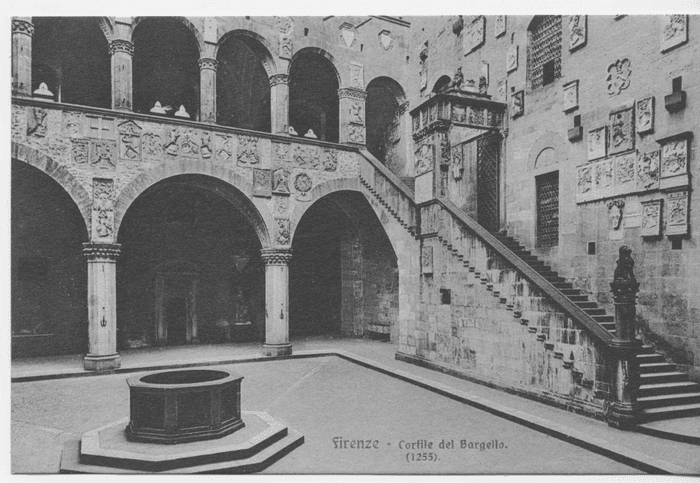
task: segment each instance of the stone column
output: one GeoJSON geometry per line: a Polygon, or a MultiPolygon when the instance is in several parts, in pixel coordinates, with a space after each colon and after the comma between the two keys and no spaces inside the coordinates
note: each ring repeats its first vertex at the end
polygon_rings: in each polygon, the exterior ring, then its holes
{"type": "Polygon", "coordinates": [[[20,96],[31,96],[32,80],[32,39],[34,32],[34,27],[28,17],[22,18],[22,17],[12,19],[12,94],[20,96]]]}
{"type": "Polygon", "coordinates": [[[115,39],[109,42],[109,52],[111,56],[112,96],[112,105],[113,109],[130,111],[133,109],[132,96],[133,86],[132,63],[134,52],[134,46],[132,42],[122,39],[115,39]]]}
{"type": "Polygon", "coordinates": [[[634,262],[631,256],[631,250],[626,246],[622,246],[619,251],[619,258],[611,286],[615,307],[615,315],[616,333],[612,343],[612,348],[614,356],[614,367],[612,368],[613,400],[608,418],[608,424],[619,429],[629,429],[635,425],[638,419],[639,411],[637,400],[639,385],[639,369],[636,357],[641,343],[635,336],[636,297],[639,287],[633,272],[634,262]]]}
{"type": "Polygon", "coordinates": [[[271,125],[273,134],[284,135],[288,135],[289,117],[289,76],[286,74],[276,74],[269,77],[271,93],[271,125]]]}
{"type": "Polygon", "coordinates": [[[364,90],[357,88],[342,88],[338,90],[339,100],[339,127],[340,131],[339,138],[340,143],[364,146],[366,145],[366,137],[365,106],[367,94],[364,90]]]}
{"type": "Polygon", "coordinates": [[[200,74],[200,121],[203,122],[215,124],[217,120],[216,105],[216,77],[218,61],[212,58],[199,58],[200,74]]]}
{"type": "Polygon", "coordinates": [[[117,352],[116,345],[117,341],[116,298],[116,258],[120,255],[121,244],[112,243],[84,243],[83,252],[88,261],[88,326],[89,342],[88,353],[84,359],[84,370],[110,370],[119,368],[121,364],[120,356],[117,352]]]}
{"type": "Polygon", "coordinates": [[[265,264],[265,287],[266,309],[265,342],[263,346],[263,354],[269,356],[291,355],[292,347],[289,341],[289,273],[288,265],[292,255],[292,250],[284,248],[270,248],[260,250],[265,264]]]}

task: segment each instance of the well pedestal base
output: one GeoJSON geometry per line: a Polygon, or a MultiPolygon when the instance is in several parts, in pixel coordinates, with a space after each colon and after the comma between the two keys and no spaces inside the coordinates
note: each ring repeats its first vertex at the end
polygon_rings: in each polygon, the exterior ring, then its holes
{"type": "Polygon", "coordinates": [[[84,357],[84,369],[87,371],[104,371],[118,369],[121,367],[121,357],[118,353],[109,355],[101,356],[91,355],[89,354],[84,357]]]}
{"type": "Polygon", "coordinates": [[[264,356],[286,356],[292,354],[292,344],[264,344],[262,352],[264,356]]]}

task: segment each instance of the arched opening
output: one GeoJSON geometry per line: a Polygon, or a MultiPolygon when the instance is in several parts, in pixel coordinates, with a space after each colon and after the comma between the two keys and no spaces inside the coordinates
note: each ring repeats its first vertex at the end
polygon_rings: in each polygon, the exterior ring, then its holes
{"type": "Polygon", "coordinates": [[[451,82],[451,78],[446,75],[442,75],[436,82],[433,88],[432,92],[435,93],[439,93],[447,89],[451,82]]]}
{"type": "Polygon", "coordinates": [[[366,113],[367,133],[367,149],[393,172],[399,176],[404,176],[404,168],[405,156],[400,148],[402,139],[400,106],[405,100],[405,95],[400,85],[395,81],[387,77],[379,77],[371,81],[367,87],[366,113]]]}
{"type": "Polygon", "coordinates": [[[228,126],[267,132],[271,132],[271,121],[270,90],[268,76],[261,60],[260,45],[254,40],[248,37],[232,35],[222,42],[217,54],[218,65],[217,70],[217,123],[228,126]]]}
{"type": "Polygon", "coordinates": [[[331,142],[339,142],[339,103],[338,92],[339,86],[337,73],[333,64],[319,53],[307,51],[298,53],[293,60],[290,69],[290,82],[289,123],[300,136],[305,136],[311,129],[315,135],[319,139],[331,142]]]}
{"type": "Polygon", "coordinates": [[[39,88],[41,83],[45,83],[52,93],[55,101],[110,109],[111,105],[111,63],[108,42],[99,26],[99,19],[88,17],[33,17],[34,30],[32,41],[32,93],[39,88]]]}
{"type": "Polygon", "coordinates": [[[237,198],[244,196],[227,183],[207,176],[190,174],[171,177],[152,185],[133,201],[121,222],[118,241],[123,245],[117,269],[118,346],[131,348],[156,345],[171,345],[236,341],[262,341],[264,337],[264,268],[260,255],[261,244],[251,222],[241,209],[237,198]]]}
{"type": "Polygon", "coordinates": [[[146,18],[135,27],[133,37],[134,48],[133,69],[133,105],[136,112],[149,114],[157,101],[164,108],[164,112],[153,112],[157,114],[174,115],[183,106],[191,119],[197,119],[199,106],[200,75],[198,62],[200,57],[198,43],[192,32],[182,22],[172,18],[146,18]]]}
{"type": "Polygon", "coordinates": [[[50,177],[36,168],[20,161],[13,160],[11,168],[11,260],[12,266],[11,301],[12,357],[47,355],[85,352],[87,344],[87,277],[86,262],[82,253],[82,243],[89,240],[84,218],[66,190],[50,177]]]}
{"type": "Polygon", "coordinates": [[[392,328],[398,320],[398,269],[397,258],[381,223],[363,195],[353,191],[341,191],[324,196],[313,204],[303,215],[295,231],[292,245],[294,252],[290,265],[290,332],[291,336],[340,335],[354,337],[366,336],[389,339],[392,328]]]}

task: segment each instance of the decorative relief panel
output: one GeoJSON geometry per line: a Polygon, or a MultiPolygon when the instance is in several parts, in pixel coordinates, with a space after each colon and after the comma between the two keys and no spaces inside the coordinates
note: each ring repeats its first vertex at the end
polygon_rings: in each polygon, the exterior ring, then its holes
{"type": "Polygon", "coordinates": [[[113,180],[109,179],[103,179],[93,178],[93,185],[92,227],[92,241],[111,242],[113,239],[114,208],[113,197],[113,180]]]}
{"type": "Polygon", "coordinates": [[[655,151],[639,154],[637,162],[637,181],[636,186],[638,190],[654,190],[659,188],[660,172],[660,150],[655,150],[655,151]]]}
{"type": "Polygon", "coordinates": [[[620,59],[608,65],[607,72],[607,78],[606,78],[608,94],[611,96],[618,95],[623,90],[627,89],[630,85],[631,67],[629,59],[626,58],[620,59]]]}
{"type": "Polygon", "coordinates": [[[65,137],[75,138],[76,137],[82,137],[82,113],[78,112],[67,111],[63,111],[62,115],[63,119],[63,123],[62,136],[65,137]]]}
{"type": "Polygon", "coordinates": [[[232,136],[216,133],[215,138],[215,157],[216,161],[225,163],[233,161],[234,145],[232,136]]]}
{"type": "Polygon", "coordinates": [[[115,119],[111,117],[95,116],[96,115],[85,114],[86,129],[85,136],[98,139],[116,139],[115,131],[114,127],[115,119]]]}
{"type": "Polygon", "coordinates": [[[673,15],[665,15],[661,16],[661,51],[663,52],[685,43],[688,41],[688,16],[683,14],[675,14],[673,15]]]}
{"type": "Polygon", "coordinates": [[[292,37],[281,34],[279,36],[279,57],[285,59],[291,59],[293,55],[293,42],[292,37]]]}
{"type": "Polygon", "coordinates": [[[348,124],[348,141],[352,143],[359,144],[365,144],[365,128],[363,125],[353,124],[348,124]]]}
{"type": "Polygon", "coordinates": [[[211,159],[213,150],[212,138],[212,134],[207,131],[202,131],[199,138],[200,140],[200,154],[203,159],[211,159]]]}
{"type": "Polygon", "coordinates": [[[11,119],[12,133],[12,138],[15,140],[24,140],[27,133],[27,116],[26,111],[28,110],[21,106],[12,105],[12,115],[11,119]]]}
{"type": "Polygon", "coordinates": [[[274,164],[279,164],[289,162],[289,158],[290,144],[273,142],[272,145],[272,154],[274,158],[275,162],[274,164]]]}
{"type": "Polygon", "coordinates": [[[278,245],[290,245],[290,220],[287,218],[279,218],[275,217],[275,240],[278,245]]]}
{"type": "Polygon", "coordinates": [[[653,132],[654,128],[654,119],[655,99],[654,96],[639,100],[636,103],[636,128],[638,134],[644,134],[653,132]]]}
{"type": "Polygon", "coordinates": [[[569,37],[569,50],[572,51],[577,49],[585,45],[587,40],[587,15],[570,15],[568,29],[569,37]]]}
{"type": "Polygon", "coordinates": [[[287,214],[289,210],[289,200],[288,196],[284,195],[285,196],[273,196],[274,206],[275,213],[280,214],[287,214]]]}
{"type": "Polygon", "coordinates": [[[180,146],[181,148],[180,153],[182,156],[199,158],[200,152],[200,137],[198,133],[192,128],[188,129],[184,129],[182,132],[182,138],[180,146]]]}
{"type": "Polygon", "coordinates": [[[610,127],[609,154],[615,154],[634,149],[635,145],[634,114],[634,106],[611,113],[609,117],[610,127]]]}
{"type": "Polygon", "coordinates": [[[576,80],[563,85],[563,89],[564,103],[564,111],[566,112],[571,111],[579,107],[579,82],[580,81],[576,80]]]}
{"type": "Polygon", "coordinates": [[[589,161],[601,158],[607,156],[607,147],[606,143],[607,137],[607,125],[599,128],[588,131],[588,159],[589,161]]]}
{"type": "Polygon", "coordinates": [[[593,187],[593,167],[589,165],[584,166],[577,167],[577,194],[582,196],[583,195],[588,195],[592,191],[593,187]]]}
{"type": "Polygon", "coordinates": [[[661,235],[661,217],[663,200],[651,200],[653,201],[642,202],[642,218],[641,237],[657,237],[661,235]]]}
{"type": "Polygon", "coordinates": [[[614,230],[618,230],[620,228],[623,214],[622,211],[626,203],[622,200],[614,200],[607,203],[609,211],[608,216],[610,228],[614,230]]]}
{"type": "Polygon", "coordinates": [[[511,95],[511,117],[514,119],[524,114],[524,91],[521,90],[511,95]]]}
{"type": "Polygon", "coordinates": [[[141,144],[142,154],[143,158],[152,159],[156,159],[161,157],[162,151],[162,141],[160,133],[147,132],[142,135],[141,144]]]}
{"type": "Polygon", "coordinates": [[[94,139],[91,142],[89,160],[90,167],[100,169],[108,169],[112,170],[116,168],[117,158],[117,149],[116,142],[112,140],[94,139]]]}
{"type": "Polygon", "coordinates": [[[506,15],[496,15],[494,18],[494,34],[496,38],[501,36],[506,33],[507,22],[506,15]]]}
{"type": "Polygon", "coordinates": [[[483,45],[485,40],[485,16],[477,16],[468,21],[465,19],[465,27],[463,31],[463,48],[465,55],[466,55],[483,45]]]}
{"type": "Polygon", "coordinates": [[[141,138],[142,128],[133,121],[129,120],[123,122],[118,125],[119,139],[119,158],[126,160],[141,160],[141,138]]]}
{"type": "Polygon", "coordinates": [[[238,153],[237,155],[238,163],[242,165],[255,165],[260,163],[260,159],[258,151],[258,146],[259,138],[254,136],[238,135],[238,153]]]}
{"type": "Polygon", "coordinates": [[[434,165],[434,145],[427,143],[423,143],[415,153],[415,176],[420,175],[432,170],[434,165]]]}
{"type": "Polygon", "coordinates": [[[166,131],[167,133],[163,143],[163,152],[168,155],[173,157],[178,155],[180,150],[180,143],[181,133],[179,127],[172,127],[166,131]]]}
{"type": "Polygon", "coordinates": [[[614,163],[615,177],[614,184],[619,187],[621,187],[624,192],[634,191],[635,185],[635,163],[637,156],[635,152],[616,157],[614,163]]]}
{"type": "Polygon", "coordinates": [[[688,147],[688,140],[684,138],[669,141],[661,145],[661,177],[668,177],[680,175],[687,173],[688,147]]]}
{"type": "Polygon", "coordinates": [[[464,170],[462,146],[459,145],[452,148],[452,161],[451,159],[452,167],[452,172],[454,180],[458,180],[462,179],[464,170]]]}
{"type": "Polygon", "coordinates": [[[272,171],[272,193],[280,195],[290,195],[289,183],[289,179],[290,173],[286,168],[281,167],[272,171]]]}
{"type": "Polygon", "coordinates": [[[90,139],[71,139],[71,158],[73,163],[81,165],[85,165],[88,163],[90,146],[90,139]]]}
{"type": "Polygon", "coordinates": [[[364,73],[363,66],[355,63],[351,63],[350,68],[350,87],[352,87],[364,90],[364,73]]]}
{"type": "Polygon", "coordinates": [[[425,245],[421,249],[421,269],[422,273],[427,275],[429,274],[433,274],[433,247],[425,245]]]}
{"type": "Polygon", "coordinates": [[[296,199],[299,201],[310,201],[311,199],[310,191],[313,184],[310,176],[306,172],[301,172],[296,175],[294,179],[294,189],[297,194],[296,199]]]}
{"type": "Polygon", "coordinates": [[[668,198],[668,213],[666,233],[667,236],[680,235],[687,235],[689,231],[688,228],[688,208],[689,204],[688,193],[687,191],[680,191],[669,193],[668,198]]]}
{"type": "Polygon", "coordinates": [[[320,155],[318,146],[298,144],[294,146],[293,153],[293,162],[300,167],[315,169],[319,169],[320,165],[320,155]]]}
{"type": "Polygon", "coordinates": [[[329,172],[333,172],[337,171],[338,165],[338,155],[337,151],[329,149],[325,149],[323,153],[323,170],[329,172]]]}
{"type": "Polygon", "coordinates": [[[603,193],[612,192],[614,176],[612,159],[605,159],[596,164],[595,171],[595,190],[599,193],[603,193]]]}
{"type": "Polygon", "coordinates": [[[506,55],[506,69],[508,73],[517,70],[518,66],[519,48],[518,44],[512,44],[509,48],[506,55]]]}
{"type": "Polygon", "coordinates": [[[253,168],[253,190],[252,195],[258,197],[268,197],[268,198],[272,196],[272,179],[270,170],[265,169],[253,168]]]}
{"type": "Polygon", "coordinates": [[[26,129],[27,136],[31,136],[40,138],[44,138],[46,136],[48,129],[47,117],[48,113],[46,109],[34,107],[29,107],[26,109],[27,117],[27,131],[26,129]]]}

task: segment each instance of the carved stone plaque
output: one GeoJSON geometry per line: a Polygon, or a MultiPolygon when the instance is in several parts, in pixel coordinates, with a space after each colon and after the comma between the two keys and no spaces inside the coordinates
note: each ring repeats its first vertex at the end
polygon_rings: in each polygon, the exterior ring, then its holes
{"type": "Polygon", "coordinates": [[[660,153],[659,149],[654,151],[645,153],[639,153],[637,161],[637,190],[644,191],[658,189],[659,187],[660,173],[660,153]]]}
{"type": "Polygon", "coordinates": [[[349,23],[345,22],[339,27],[339,37],[340,43],[346,47],[350,48],[355,44],[357,37],[357,32],[356,27],[349,23]]]}
{"type": "Polygon", "coordinates": [[[306,168],[319,169],[321,164],[319,149],[317,146],[299,144],[294,146],[293,153],[293,161],[297,166],[306,168]]]}
{"type": "Polygon", "coordinates": [[[655,99],[654,96],[639,100],[636,103],[636,128],[638,134],[644,134],[653,132],[654,128],[654,119],[655,99]]]}
{"type": "Polygon", "coordinates": [[[203,159],[208,159],[212,158],[213,149],[212,138],[212,134],[207,131],[202,131],[199,136],[200,144],[200,154],[203,159]]]}
{"type": "Polygon", "coordinates": [[[587,149],[589,161],[601,158],[607,156],[607,142],[607,125],[599,128],[588,131],[588,142],[587,149]]]}
{"type": "Polygon", "coordinates": [[[464,54],[466,55],[483,45],[485,40],[485,16],[477,16],[468,21],[465,20],[465,26],[463,32],[463,46],[464,54]]]}
{"type": "Polygon", "coordinates": [[[597,163],[595,170],[595,189],[598,193],[611,191],[614,179],[613,164],[611,159],[605,159],[597,163]]]}
{"type": "Polygon", "coordinates": [[[116,142],[112,140],[100,139],[93,139],[91,142],[89,160],[90,166],[94,168],[114,170],[116,168],[117,160],[117,149],[116,142]]]}
{"type": "Polygon", "coordinates": [[[661,146],[661,177],[670,177],[687,173],[688,163],[688,141],[685,137],[669,141],[661,146]]]}
{"type": "Polygon", "coordinates": [[[133,121],[129,120],[118,124],[119,142],[119,158],[125,160],[140,160],[141,156],[141,138],[142,128],[133,121]]]}
{"type": "Polygon", "coordinates": [[[564,111],[567,112],[575,109],[579,107],[579,82],[580,81],[576,80],[563,85],[563,89],[564,103],[564,111]]]}
{"type": "Polygon", "coordinates": [[[593,166],[589,165],[577,167],[577,195],[589,195],[593,188],[593,166]]]}
{"type": "Polygon", "coordinates": [[[90,141],[89,139],[72,139],[71,154],[71,158],[73,163],[81,165],[87,165],[89,157],[90,141]]]}
{"type": "Polygon", "coordinates": [[[232,161],[233,157],[233,138],[227,135],[216,133],[215,136],[215,157],[216,161],[221,162],[228,162],[232,161]]]}
{"type": "Polygon", "coordinates": [[[688,41],[688,16],[684,14],[675,14],[673,15],[665,15],[661,16],[661,51],[663,52],[685,43],[688,41]]]}
{"type": "Polygon", "coordinates": [[[172,127],[167,131],[167,135],[163,141],[163,145],[162,148],[164,153],[170,156],[176,156],[179,154],[181,133],[178,127],[172,127]]]}
{"type": "Polygon", "coordinates": [[[434,165],[434,146],[429,143],[423,143],[415,153],[415,176],[418,176],[432,170],[434,165]]]}
{"type": "Polygon", "coordinates": [[[634,114],[633,106],[610,114],[609,118],[610,122],[610,127],[609,154],[615,154],[634,149],[635,145],[634,114]]]}
{"type": "Polygon", "coordinates": [[[112,179],[105,179],[93,178],[93,185],[92,225],[92,241],[110,242],[113,240],[114,222],[113,183],[112,179]]]}
{"type": "Polygon", "coordinates": [[[670,193],[668,194],[668,213],[666,234],[667,236],[678,235],[684,235],[688,234],[688,191],[679,191],[670,193]]]}
{"type": "Polygon", "coordinates": [[[278,245],[290,245],[290,220],[287,218],[279,218],[275,217],[275,240],[278,245]]]}
{"type": "Polygon", "coordinates": [[[272,193],[282,195],[290,195],[289,182],[289,178],[290,174],[289,171],[282,167],[272,170],[272,193]]]}
{"type": "Polygon", "coordinates": [[[509,48],[507,52],[506,59],[506,69],[508,73],[517,70],[518,66],[518,62],[519,46],[516,44],[512,44],[509,48]]]}
{"type": "Polygon", "coordinates": [[[506,15],[496,15],[494,18],[494,34],[496,38],[501,36],[506,33],[506,25],[507,21],[506,19],[506,15]]]}
{"type": "Polygon", "coordinates": [[[272,181],[271,174],[270,170],[265,169],[261,169],[255,168],[253,171],[253,196],[260,197],[266,197],[268,198],[272,196],[272,181]]]}
{"type": "Polygon", "coordinates": [[[238,151],[237,155],[238,163],[242,165],[256,165],[260,163],[260,158],[258,150],[258,145],[259,139],[258,137],[243,135],[238,135],[238,151]]]}
{"type": "Polygon", "coordinates": [[[614,183],[618,189],[615,190],[619,193],[625,193],[634,191],[635,185],[635,162],[637,158],[637,153],[629,153],[615,158],[614,163],[615,176],[614,183]]]}
{"type": "Polygon", "coordinates": [[[663,199],[642,202],[642,218],[641,237],[657,237],[661,235],[661,216],[663,199]]]}
{"type": "Polygon", "coordinates": [[[351,63],[350,68],[350,86],[356,88],[360,89],[364,89],[364,70],[362,65],[355,63],[351,63]]]}
{"type": "Polygon", "coordinates": [[[521,90],[511,95],[511,117],[514,119],[524,114],[524,91],[521,90]]]}
{"type": "Polygon", "coordinates": [[[568,30],[569,38],[569,50],[572,51],[577,49],[585,45],[587,40],[587,15],[571,15],[569,18],[568,30]]]}
{"type": "Polygon", "coordinates": [[[78,112],[64,111],[63,114],[63,131],[62,135],[65,137],[71,137],[73,138],[82,136],[82,113],[78,112]]]}
{"type": "Polygon", "coordinates": [[[48,129],[48,119],[47,121],[48,112],[46,109],[35,107],[29,107],[26,109],[27,121],[27,130],[26,132],[27,136],[32,136],[42,138],[46,136],[48,129]]]}
{"type": "Polygon", "coordinates": [[[433,274],[433,247],[424,245],[421,250],[421,269],[422,273],[427,275],[429,274],[433,274]]]}
{"type": "Polygon", "coordinates": [[[323,157],[323,170],[329,172],[333,172],[337,171],[338,163],[338,155],[337,151],[330,149],[326,149],[328,150],[324,150],[323,157]]]}

